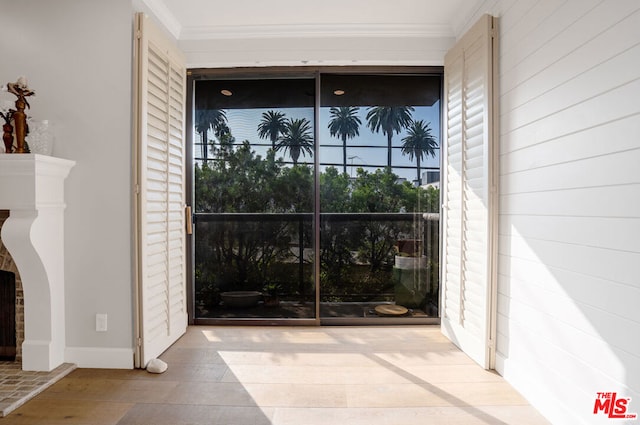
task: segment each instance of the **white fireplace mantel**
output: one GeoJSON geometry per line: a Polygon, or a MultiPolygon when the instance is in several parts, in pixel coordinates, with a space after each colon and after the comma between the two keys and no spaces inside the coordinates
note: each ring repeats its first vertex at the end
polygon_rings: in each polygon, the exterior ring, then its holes
{"type": "Polygon", "coordinates": [[[64,362],[65,341],[64,236],[64,182],[75,162],[37,154],[0,154],[0,209],[10,210],[10,215],[2,227],[1,238],[16,264],[22,280],[24,296],[24,314],[25,340],[22,346],[23,352],[22,369],[33,371],[50,371],[64,362]]]}

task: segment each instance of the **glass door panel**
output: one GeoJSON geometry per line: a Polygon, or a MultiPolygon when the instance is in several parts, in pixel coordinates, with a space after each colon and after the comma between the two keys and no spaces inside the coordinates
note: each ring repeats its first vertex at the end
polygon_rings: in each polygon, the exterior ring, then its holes
{"type": "Polygon", "coordinates": [[[312,319],[316,317],[314,266],[314,158],[315,146],[314,125],[315,79],[289,79],[231,80],[196,80],[194,99],[194,165],[195,319],[312,319]]]}
{"type": "Polygon", "coordinates": [[[197,323],[228,321],[298,320],[302,324],[331,323],[401,322],[395,315],[414,323],[434,323],[438,317],[439,265],[439,211],[441,75],[395,75],[317,74],[314,78],[195,79],[193,127],[194,200],[194,315],[197,323]]]}
{"type": "Polygon", "coordinates": [[[440,133],[440,106],[441,76],[434,76],[322,75],[319,139],[320,217],[320,314],[323,319],[341,318],[377,320],[382,317],[430,318],[438,316],[438,249],[440,133]]]}

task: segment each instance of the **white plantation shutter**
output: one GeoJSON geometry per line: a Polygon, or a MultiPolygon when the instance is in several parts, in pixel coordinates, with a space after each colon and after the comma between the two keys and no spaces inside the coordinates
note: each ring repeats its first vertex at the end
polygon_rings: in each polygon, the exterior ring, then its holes
{"type": "Polygon", "coordinates": [[[493,102],[494,84],[493,77],[495,69],[494,18],[486,14],[458,42],[445,56],[444,101],[446,143],[443,158],[443,252],[441,302],[441,327],[444,334],[484,368],[492,368],[495,348],[495,255],[493,251],[496,241],[495,223],[497,194],[497,152],[494,134],[495,124],[493,102]]]}
{"type": "Polygon", "coordinates": [[[186,331],[187,322],[186,299],[186,267],[185,204],[185,158],[184,154],[186,73],[183,56],[146,17],[139,13],[137,17],[137,112],[136,130],[137,136],[136,166],[137,206],[137,244],[138,350],[136,358],[136,367],[143,367],[152,359],[158,356],[186,331]]]}

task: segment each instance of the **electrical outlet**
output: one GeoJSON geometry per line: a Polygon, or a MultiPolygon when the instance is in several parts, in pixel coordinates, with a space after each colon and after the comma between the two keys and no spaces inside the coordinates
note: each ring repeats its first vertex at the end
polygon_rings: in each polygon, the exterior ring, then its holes
{"type": "Polygon", "coordinates": [[[106,332],[107,330],[107,314],[96,314],[96,331],[99,332],[106,332]]]}

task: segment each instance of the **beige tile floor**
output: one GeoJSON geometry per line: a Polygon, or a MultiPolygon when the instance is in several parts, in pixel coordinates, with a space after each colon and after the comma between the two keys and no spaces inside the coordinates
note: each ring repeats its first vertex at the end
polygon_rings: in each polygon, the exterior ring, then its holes
{"type": "Polygon", "coordinates": [[[190,327],[186,335],[160,357],[170,365],[168,371],[159,376],[138,370],[102,370],[78,369],[5,418],[0,419],[0,425],[62,424],[121,425],[312,425],[316,424],[387,425],[414,423],[433,424],[498,424],[539,425],[548,424],[517,392],[498,375],[479,367],[443,337],[437,326],[400,327],[190,327]]]}

